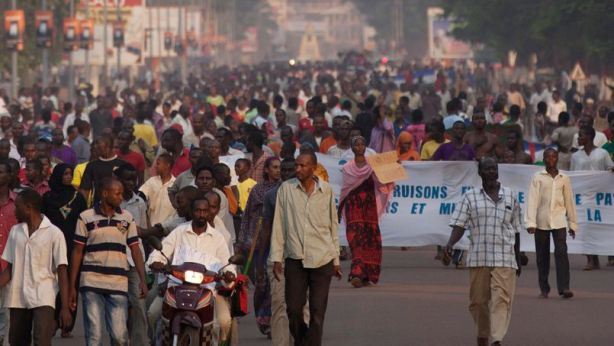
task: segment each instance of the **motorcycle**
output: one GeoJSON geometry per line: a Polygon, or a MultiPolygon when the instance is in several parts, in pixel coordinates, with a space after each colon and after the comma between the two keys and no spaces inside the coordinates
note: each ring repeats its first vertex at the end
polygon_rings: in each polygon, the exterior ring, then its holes
{"type": "MultiPolygon", "coordinates": [[[[235,280],[234,274],[228,272],[222,275],[223,269],[230,265],[241,265],[245,262],[243,256],[238,254],[230,257],[228,263],[217,272],[208,270],[202,263],[186,262],[180,265],[167,265],[162,273],[170,280],[180,284],[166,288],[162,309],[162,344],[177,346],[210,346],[214,345],[213,334],[213,327],[215,306],[214,292],[210,287],[214,282],[216,289],[222,287],[222,281],[233,283],[228,287],[224,287],[223,290],[231,290],[235,280]]],[[[159,251],[167,259],[167,263],[171,263],[162,251],[162,245],[159,239],[155,237],[151,237],[148,242],[153,248],[159,251]]]]}

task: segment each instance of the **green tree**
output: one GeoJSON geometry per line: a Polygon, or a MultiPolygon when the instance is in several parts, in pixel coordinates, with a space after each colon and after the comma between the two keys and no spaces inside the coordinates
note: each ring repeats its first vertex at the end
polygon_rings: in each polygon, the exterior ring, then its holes
{"type": "Polygon", "coordinates": [[[614,52],[614,41],[611,37],[612,27],[614,20],[614,1],[583,0],[450,0],[442,3],[447,14],[456,18],[457,24],[452,34],[460,39],[476,43],[482,43],[494,50],[502,59],[510,49],[519,52],[519,60],[527,59],[531,53],[537,53],[541,66],[550,65],[559,68],[568,68],[576,61],[580,61],[587,65],[598,66],[602,68],[612,64],[611,56],[614,52]]]}
{"type": "MultiPolygon", "coordinates": [[[[41,9],[41,0],[17,0],[17,8],[24,10],[26,21],[24,40],[24,49],[18,55],[19,76],[25,81],[29,81],[31,78],[38,77],[37,72],[42,64],[42,49],[36,46],[35,37],[35,22],[34,24],[35,11],[41,9]]],[[[50,66],[52,66],[60,61],[63,53],[62,38],[62,25],[64,18],[69,17],[69,5],[63,0],[47,0],[47,10],[54,12],[54,34],[52,47],[49,51],[49,56],[50,66]]],[[[0,66],[6,70],[10,70],[11,58],[11,54],[0,54],[0,66]]],[[[11,9],[11,2],[7,0],[0,2],[0,13],[2,13],[2,25],[4,25],[4,11],[11,9]]],[[[7,52],[4,37],[0,41],[0,51],[7,52]]]]}

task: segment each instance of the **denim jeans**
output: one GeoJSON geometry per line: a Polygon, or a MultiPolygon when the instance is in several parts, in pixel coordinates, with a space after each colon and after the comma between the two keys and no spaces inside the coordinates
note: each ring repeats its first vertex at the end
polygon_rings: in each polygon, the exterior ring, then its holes
{"type": "Polygon", "coordinates": [[[140,281],[139,275],[134,267],[131,267],[128,273],[128,280],[129,286],[128,290],[129,306],[129,313],[128,326],[131,345],[149,345],[150,343],[148,333],[148,324],[145,299],[140,299],[140,289],[139,285],[140,281]]]}
{"type": "Polygon", "coordinates": [[[128,297],[121,295],[112,295],[87,291],[81,293],[82,297],[85,337],[87,346],[98,346],[102,345],[102,329],[104,324],[110,336],[112,345],[124,346],[128,344],[128,332],[127,328],[128,310],[128,297]]]}

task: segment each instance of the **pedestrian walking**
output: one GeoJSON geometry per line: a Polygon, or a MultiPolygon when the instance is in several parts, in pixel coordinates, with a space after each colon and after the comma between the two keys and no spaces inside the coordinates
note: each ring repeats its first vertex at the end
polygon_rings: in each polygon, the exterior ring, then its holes
{"type": "Polygon", "coordinates": [[[482,188],[476,187],[467,192],[456,209],[450,221],[452,232],[444,253],[444,263],[450,263],[454,245],[463,237],[465,229],[469,228],[471,234],[466,266],[470,269],[470,302],[469,309],[476,325],[478,334],[477,345],[488,345],[489,337],[493,340],[493,345],[500,345],[508,330],[510,321],[516,281],[521,272],[520,259],[520,243],[519,230],[521,226],[520,206],[512,190],[502,186],[498,181],[498,166],[493,158],[487,157],[480,160],[478,172],[482,180],[482,188]]]}
{"type": "Polygon", "coordinates": [[[570,282],[570,277],[566,238],[568,228],[570,237],[575,238],[577,227],[577,216],[571,183],[569,177],[558,170],[558,152],[552,148],[547,148],[544,153],[545,170],[538,172],[533,177],[529,189],[527,206],[525,212],[525,222],[528,232],[535,235],[535,246],[538,271],[538,278],[540,290],[540,298],[547,298],[550,290],[548,279],[550,264],[550,237],[552,236],[555,248],[554,252],[557,278],[558,294],[564,298],[573,298],[573,292],[569,290],[570,282]]]}
{"type": "MultiPolygon", "coordinates": [[[[74,235],[78,218],[82,211],[87,210],[87,202],[81,193],[71,185],[73,174],[73,167],[62,162],[55,167],[49,181],[50,190],[43,195],[43,206],[42,213],[56,226],[62,231],[66,243],[68,263],[70,263],[74,240],[74,235]]],[[[76,317],[76,309],[72,316],[72,324],[62,329],[61,337],[70,337],[73,329],[76,317]]],[[[56,320],[59,320],[59,312],[63,304],[67,303],[65,300],[63,303],[59,294],[56,300],[56,320]]]]}
{"type": "Polygon", "coordinates": [[[55,312],[56,293],[59,288],[63,302],[59,321],[61,327],[68,327],[71,323],[72,318],[66,302],[68,298],[68,283],[66,245],[62,231],[51,223],[49,219],[41,213],[42,197],[33,189],[24,189],[15,200],[15,215],[19,223],[12,228],[2,258],[9,265],[0,277],[0,289],[9,283],[4,304],[10,310],[9,345],[30,345],[33,340],[34,345],[49,346],[56,329],[55,312]]]}
{"type": "Polygon", "coordinates": [[[338,222],[334,196],[331,186],[313,175],[318,163],[314,153],[299,155],[296,161],[296,177],[281,184],[278,193],[272,231],[271,252],[270,257],[274,267],[274,276],[279,281],[283,271],[286,281],[285,292],[290,331],[294,339],[294,345],[321,345],[330,284],[332,276],[342,277],[339,261],[338,222]],[[310,320],[308,326],[303,319],[303,308],[307,301],[307,294],[309,298],[310,320]]]}
{"type": "Polygon", "coordinates": [[[379,224],[379,219],[385,211],[392,192],[394,184],[381,184],[364,156],[367,145],[366,140],[362,135],[351,138],[351,147],[356,157],[342,167],[343,179],[343,185],[341,191],[339,213],[345,217],[347,238],[352,254],[351,269],[348,279],[353,287],[358,288],[366,285],[378,283],[380,274],[382,257],[382,242],[379,224]]]}
{"type": "Polygon", "coordinates": [[[130,247],[132,260],[140,280],[141,298],[147,296],[147,288],[144,270],[144,261],[140,250],[136,224],[131,214],[127,211],[120,208],[123,198],[123,184],[114,178],[108,177],[102,179],[99,191],[101,200],[95,203],[94,208],[86,210],[80,216],[75,233],[70,275],[70,305],[72,310],[76,309],[77,289],[79,289],[82,299],[86,345],[91,346],[102,345],[102,329],[104,324],[110,336],[111,345],[128,345],[128,263],[126,252],[126,246],[130,247]],[[77,286],[77,278],[80,273],[80,282],[77,286]]]}

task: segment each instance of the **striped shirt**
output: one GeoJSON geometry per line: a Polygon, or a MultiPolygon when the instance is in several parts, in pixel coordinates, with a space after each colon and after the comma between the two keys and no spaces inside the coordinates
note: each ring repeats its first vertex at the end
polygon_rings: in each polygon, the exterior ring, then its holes
{"type": "Polygon", "coordinates": [[[112,217],[108,217],[102,214],[99,202],[93,208],[82,212],[78,221],[74,239],[75,243],[86,246],[81,269],[80,290],[108,294],[114,294],[127,295],[128,287],[128,280],[127,275],[128,265],[126,251],[126,247],[139,243],[136,225],[133,217],[128,211],[118,208],[112,217]]]}
{"type": "Polygon", "coordinates": [[[453,214],[449,226],[458,226],[464,229],[470,229],[470,246],[467,258],[467,267],[506,267],[518,269],[514,252],[515,234],[519,232],[522,222],[519,204],[511,189],[501,186],[499,190],[499,202],[494,202],[482,188],[468,190],[453,214]]]}

